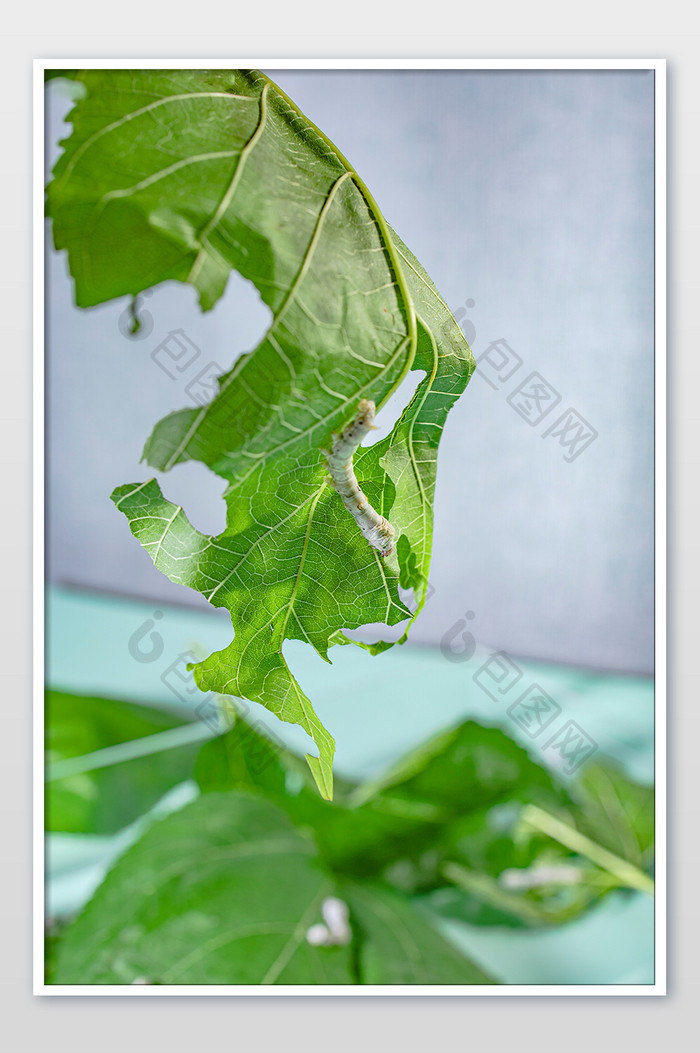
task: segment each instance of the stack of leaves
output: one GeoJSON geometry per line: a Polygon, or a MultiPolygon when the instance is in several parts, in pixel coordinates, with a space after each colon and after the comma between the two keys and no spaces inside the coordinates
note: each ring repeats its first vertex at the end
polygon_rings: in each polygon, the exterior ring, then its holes
{"type": "MultiPolygon", "coordinates": [[[[177,813],[147,822],[137,842],[118,860],[81,914],[52,940],[53,984],[480,984],[497,982],[452,945],[443,933],[445,917],[479,925],[548,926],[575,918],[613,889],[652,892],[653,794],[606,761],[592,765],[565,787],[501,730],[466,722],[421,745],[380,779],[362,784],[340,782],[335,803],[321,801],[300,758],[271,742],[239,717],[229,732],[204,744],[194,758],[191,744],[159,754],[161,733],[138,739],[158,759],[121,799],[123,824],[170,789],[186,774],[196,779],[201,795],[177,813]],[[349,910],[345,936],[320,940],[328,907],[338,901],[349,910]]],[[[93,753],[84,768],[49,783],[48,808],[51,829],[91,832],[114,828],[119,818],[97,802],[113,799],[119,764],[94,769],[93,753]],[[76,807],[81,796],[90,806],[76,807]]],[[[63,764],[106,726],[141,735],[124,703],[50,694],[48,711],[54,764],[63,764]]],[[[153,728],[163,716],[134,706],[153,728]]]]}

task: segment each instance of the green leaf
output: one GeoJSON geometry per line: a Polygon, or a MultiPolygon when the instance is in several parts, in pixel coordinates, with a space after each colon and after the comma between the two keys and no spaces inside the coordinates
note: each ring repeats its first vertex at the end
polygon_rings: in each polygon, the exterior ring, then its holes
{"type": "Polygon", "coordinates": [[[206,744],[202,749],[195,765],[195,777],[204,793],[241,789],[262,793],[283,808],[294,822],[313,834],[325,865],[336,875],[376,876],[389,863],[405,853],[409,845],[415,851],[419,846],[421,836],[425,836],[425,815],[421,809],[416,817],[406,810],[400,815],[374,808],[372,804],[356,807],[347,805],[348,797],[358,788],[353,784],[339,783],[333,804],[323,800],[310,788],[299,758],[269,738],[269,732],[258,733],[240,716],[228,732],[206,744]]]}
{"type": "Polygon", "coordinates": [[[85,757],[84,765],[67,765],[83,769],[48,781],[46,789],[46,828],[51,831],[106,834],[118,831],[148,811],[169,789],[192,776],[195,759],[199,750],[199,743],[187,744],[161,752],[156,750],[134,759],[124,759],[101,767],[99,754],[93,768],[89,758],[98,751],[149,738],[182,726],[182,721],[149,707],[113,700],[47,691],[46,696],[46,742],[49,777],[53,769],[57,774],[66,760],[85,757]]]}
{"type": "MultiPolygon", "coordinates": [[[[453,882],[444,869],[447,862],[457,862],[496,875],[506,867],[527,866],[548,839],[532,832],[523,837],[515,837],[522,805],[535,802],[552,807],[564,807],[571,802],[563,787],[521,747],[499,728],[489,728],[467,721],[434,737],[403,758],[384,776],[351,792],[349,803],[361,806],[377,819],[383,817],[386,829],[377,829],[376,844],[363,844],[365,858],[375,858],[383,864],[383,878],[410,892],[426,891],[453,882]]],[[[493,919],[491,909],[484,914],[481,898],[466,900],[466,894],[458,899],[459,914],[470,911],[470,920],[493,919]]]]}
{"type": "MultiPolygon", "coordinates": [[[[362,475],[378,474],[377,467],[384,468],[395,487],[395,497],[389,513],[397,532],[397,545],[402,587],[414,589],[418,603],[412,622],[425,602],[432,545],[433,513],[438,447],[448,413],[468,384],[476,364],[459,326],[425,270],[393,229],[391,235],[399,256],[408,288],[417,312],[417,350],[412,369],[425,370],[426,375],[390,435],[363,453],[359,462],[362,475]]],[[[399,642],[406,640],[407,631],[399,642]]]]}
{"type": "Polygon", "coordinates": [[[80,916],[70,925],[55,948],[51,982],[57,984],[386,984],[469,984],[494,982],[436,932],[428,917],[409,898],[378,886],[360,887],[332,880],[322,869],[312,839],[294,827],[282,810],[266,800],[243,792],[210,793],[152,826],[114,867],[80,916]],[[315,946],[306,938],[310,928],[326,919],[322,908],[330,897],[349,903],[351,927],[345,939],[334,946],[315,946]]]}
{"type": "Polygon", "coordinates": [[[415,803],[420,802],[433,809],[436,821],[462,816],[475,810],[504,801],[566,801],[568,797],[549,772],[529,756],[528,752],[498,727],[483,727],[470,719],[435,736],[404,757],[384,775],[359,789],[355,797],[359,801],[381,798],[386,801],[415,803]]]}
{"type": "Polygon", "coordinates": [[[88,93],[72,112],[73,132],[56,167],[48,198],[56,248],[67,248],[79,306],[90,306],[173,278],[194,285],[206,310],[221,296],[232,268],[253,282],[274,318],[261,344],[218,380],[218,392],[208,405],[171,414],[156,426],[143,452],[148,463],[162,471],[194,458],[226,480],[227,526],[214,538],[194,530],[181,508],[166,500],[155,480],[118,487],[112,497],[159,570],[230,611],[235,635],[231,645],[194,667],[200,688],[259,701],[283,720],[297,723],[314,738],[320,757],[307,757],[322,795],[331,798],[334,743],[287,666],[282,650],[286,638],[306,641],[325,659],[330,645],[344,639],[342,632],[374,621],[394,625],[411,615],[397,594],[399,581],[415,590],[419,611],[424,601],[430,555],[437,446],[448,410],[469,381],[475,363],[462,333],[421,266],[388,227],[362,180],[338,151],[267,77],[253,71],[88,71],[79,76],[88,93]],[[396,527],[397,549],[385,560],[369,547],[327,480],[321,450],[354,418],[361,398],[382,406],[412,367],[427,374],[389,437],[355,456],[357,476],[371,504],[396,527]]]}
{"type": "Polygon", "coordinates": [[[306,940],[307,928],[320,921],[323,900],[334,893],[334,886],[319,866],[313,842],[295,829],[283,812],[267,801],[241,793],[211,794],[157,823],[117,863],[80,916],[67,931],[59,946],[53,980],[55,984],[132,984],[136,981],[162,985],[193,984],[353,984],[352,955],[348,946],[313,947],[306,940]]]}
{"type": "Polygon", "coordinates": [[[202,789],[249,785],[273,796],[295,821],[313,832],[326,867],[340,877],[383,880],[404,891],[426,893],[426,902],[440,915],[479,925],[548,926],[574,919],[611,890],[629,887],[648,891],[652,884],[641,868],[641,861],[649,863],[653,844],[653,791],[632,782],[614,765],[604,761],[588,767],[567,790],[502,731],[467,722],[421,745],[381,778],[363,786],[345,786],[332,807],[310,794],[299,774],[297,758],[255,733],[242,720],[230,733],[205,747],[198,766],[202,789]],[[540,826],[524,820],[540,815],[540,826]],[[600,854],[601,848],[618,856],[600,854]]]}
{"type": "Polygon", "coordinates": [[[342,892],[350,904],[353,920],[358,930],[360,942],[359,956],[360,974],[363,984],[420,984],[425,985],[442,984],[489,985],[497,982],[452,946],[433,926],[426,915],[408,898],[395,891],[378,886],[345,885],[342,892]]]}
{"type": "Polygon", "coordinates": [[[196,760],[194,774],[202,792],[220,792],[233,789],[257,790],[272,798],[284,798],[287,792],[289,774],[294,771],[298,789],[305,783],[299,769],[304,767],[298,758],[269,737],[268,733],[257,731],[239,715],[235,715],[233,726],[224,734],[216,737],[202,747],[196,760]]]}
{"type": "Polygon", "coordinates": [[[571,852],[538,830],[521,827],[523,806],[536,805],[568,813],[576,807],[564,786],[501,729],[483,727],[469,720],[421,745],[380,778],[352,793],[349,800],[375,812],[406,816],[424,814],[425,825],[406,829],[402,845],[394,843],[387,832],[374,849],[385,864],[384,878],[410,891],[432,891],[426,901],[440,914],[474,924],[539,925],[565,920],[588,905],[602,890],[572,881],[571,852]],[[504,872],[522,874],[538,868],[559,866],[562,880],[524,892],[513,892],[499,883],[504,872]],[[395,850],[393,864],[383,854],[390,845],[395,850]]]}
{"type": "Polygon", "coordinates": [[[586,766],[571,788],[572,795],[578,806],[573,818],[577,829],[623,859],[642,870],[649,870],[653,860],[654,838],[654,789],[633,782],[615,762],[604,760],[586,766]]]}
{"type": "Polygon", "coordinates": [[[44,983],[49,984],[53,983],[55,965],[57,950],[65,930],[68,923],[62,919],[50,918],[46,920],[44,934],[44,983]]]}
{"type": "Polygon", "coordinates": [[[588,879],[586,872],[581,870],[573,881],[571,875],[578,869],[559,861],[547,866],[533,867],[529,873],[535,881],[538,875],[547,871],[547,880],[543,879],[534,892],[515,891],[490,875],[453,863],[445,865],[444,874],[455,886],[451,889],[442,889],[425,897],[426,904],[439,915],[476,925],[517,927],[547,927],[573,920],[589,907],[604,893],[617,885],[606,882],[600,884],[588,879]]]}
{"type": "Polygon", "coordinates": [[[475,924],[550,925],[573,919],[612,890],[629,889],[654,894],[650,875],[653,856],[654,790],[633,782],[612,762],[600,761],[586,767],[560,798],[521,801],[477,811],[450,826],[442,849],[449,862],[441,864],[441,872],[460,892],[438,891],[428,901],[441,914],[475,924]]]}
{"type": "MultiPolygon", "coordinates": [[[[244,787],[255,789],[273,798],[296,822],[312,831],[325,865],[335,874],[358,879],[382,879],[408,892],[444,885],[443,863],[455,860],[497,876],[505,867],[529,866],[551,842],[548,837],[534,832],[520,833],[518,825],[523,803],[536,801],[554,808],[572,804],[563,789],[503,732],[468,722],[439,736],[410,753],[383,778],[364,785],[342,785],[332,806],[310,793],[300,772],[298,758],[254,731],[240,718],[230,732],[205,746],[195,767],[200,787],[205,791],[244,787]],[[425,786],[434,777],[437,788],[425,786]]],[[[482,914],[481,900],[469,907],[482,914]]]]}
{"type": "Polygon", "coordinates": [[[44,72],[44,78],[45,82],[58,79],[73,80],[77,80],[78,78],[79,70],[71,69],[46,69],[44,72]]]}

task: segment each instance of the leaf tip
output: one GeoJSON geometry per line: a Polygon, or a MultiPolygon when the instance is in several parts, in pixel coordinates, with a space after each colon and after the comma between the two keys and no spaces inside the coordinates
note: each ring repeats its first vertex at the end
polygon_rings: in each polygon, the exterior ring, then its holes
{"type": "Polygon", "coordinates": [[[333,801],[333,775],[331,766],[324,763],[321,758],[306,754],[306,759],[320,793],[325,800],[333,801]]]}

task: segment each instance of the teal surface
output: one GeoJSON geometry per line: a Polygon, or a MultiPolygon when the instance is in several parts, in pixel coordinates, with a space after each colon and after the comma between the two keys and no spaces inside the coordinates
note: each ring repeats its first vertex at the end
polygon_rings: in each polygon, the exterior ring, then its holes
{"type": "MultiPolygon", "coordinates": [[[[375,775],[407,750],[435,732],[469,716],[485,724],[502,726],[545,763],[561,767],[561,754],[534,743],[507,713],[509,702],[495,702],[479,685],[479,673],[490,654],[478,648],[467,661],[448,660],[438,649],[404,646],[375,657],[356,647],[336,647],[331,651],[332,665],[323,662],[305,645],[292,642],[284,653],[322,720],[337,740],[337,774],[360,778],[375,775]]],[[[204,698],[182,677],[185,655],[204,655],[225,646],[232,636],[229,618],[217,613],[161,606],[52,587],[47,594],[46,684],[55,689],[128,700],[192,713],[204,698]]],[[[653,982],[653,902],[642,894],[615,894],[581,920],[552,931],[536,932],[446,924],[445,933],[506,983],[567,984],[648,984],[653,982]]],[[[516,660],[522,688],[536,682],[561,708],[559,722],[576,721],[603,754],[621,761],[634,778],[652,783],[654,695],[651,679],[605,674],[516,660]]],[[[50,914],[76,910],[99,882],[111,860],[138,835],[139,823],[111,838],[53,834],[48,839],[47,899],[50,914]]],[[[278,740],[301,752],[308,749],[309,741],[301,730],[281,723],[251,703],[250,710],[278,740]]],[[[158,805],[161,812],[183,805],[197,790],[192,784],[183,784],[158,805]]],[[[212,734],[204,724],[197,734],[212,734]]]]}

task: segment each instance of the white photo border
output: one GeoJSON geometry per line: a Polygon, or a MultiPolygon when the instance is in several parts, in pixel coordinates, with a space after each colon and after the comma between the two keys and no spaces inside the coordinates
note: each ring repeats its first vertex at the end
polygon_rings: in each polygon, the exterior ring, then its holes
{"type": "Polygon", "coordinates": [[[44,996],[304,996],[451,996],[474,997],[519,996],[662,996],[666,994],[667,847],[666,842],[667,665],[666,612],[667,597],[666,346],[666,59],[548,59],[524,58],[504,59],[370,58],[340,59],[297,58],[192,59],[106,58],[34,59],[33,196],[33,723],[33,994],[44,996]],[[254,985],[184,985],[162,986],[86,985],[46,985],[44,978],[44,631],[44,449],[45,247],[44,230],[45,70],[74,69],[202,69],[225,68],[371,70],[646,70],[654,72],[654,211],[655,320],[654,329],[655,383],[655,513],[655,690],[654,745],[656,853],[655,892],[655,983],[640,985],[388,985],[284,985],[265,987],[254,985]]]}

